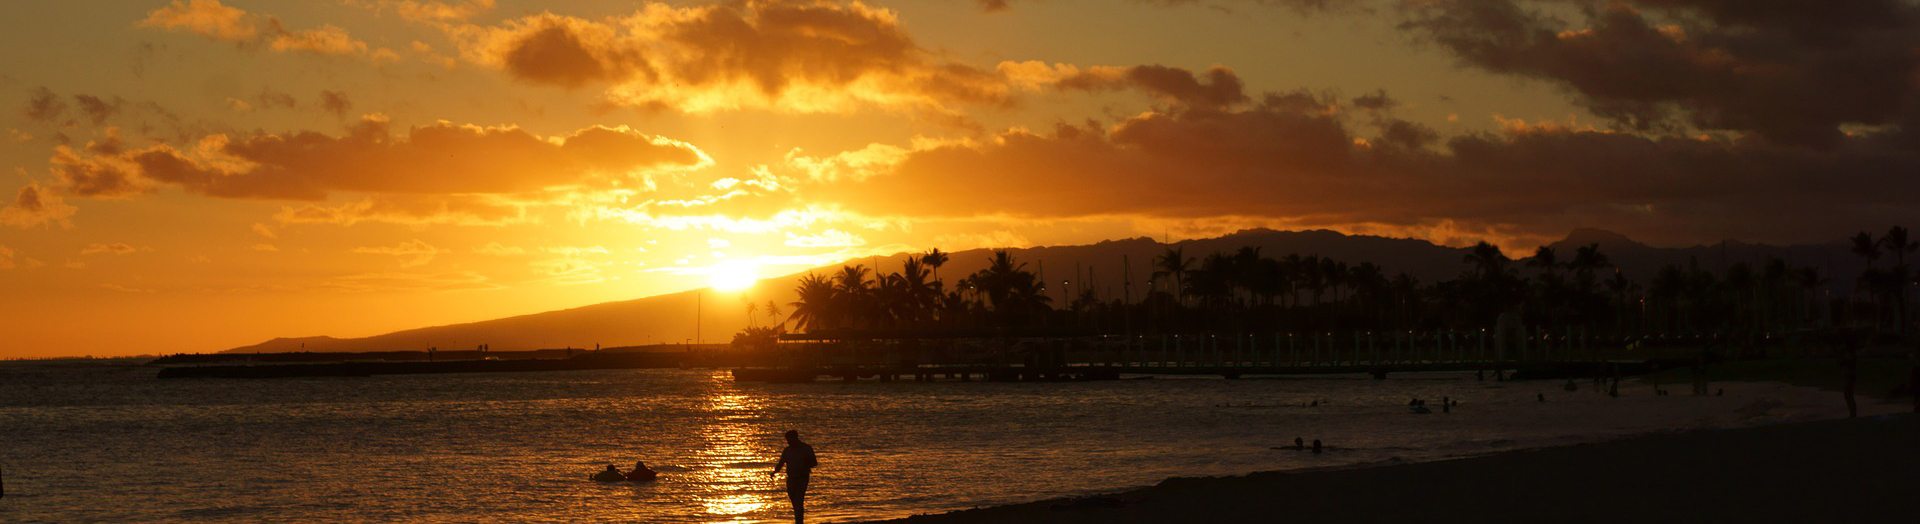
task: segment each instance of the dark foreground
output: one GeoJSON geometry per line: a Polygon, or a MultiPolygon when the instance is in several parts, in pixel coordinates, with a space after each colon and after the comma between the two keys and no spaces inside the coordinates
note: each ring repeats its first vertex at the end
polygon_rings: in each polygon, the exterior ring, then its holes
{"type": "Polygon", "coordinates": [[[897,522],[930,523],[1013,522],[1257,522],[1283,519],[1313,522],[1440,521],[1575,522],[1907,522],[1920,512],[1920,417],[1906,416],[1800,423],[1736,430],[1711,430],[1641,437],[1605,443],[1525,451],[1447,461],[1331,470],[1258,473],[1242,477],[1170,479],[1156,486],[1106,496],[1054,500],[909,518],[897,522]]]}

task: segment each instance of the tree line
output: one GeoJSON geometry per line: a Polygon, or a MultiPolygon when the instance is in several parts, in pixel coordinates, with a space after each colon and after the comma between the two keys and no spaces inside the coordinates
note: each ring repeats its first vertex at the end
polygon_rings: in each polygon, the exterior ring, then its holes
{"type": "Polygon", "coordinates": [[[1878,236],[1863,232],[1851,239],[1853,252],[1869,263],[1852,292],[1830,293],[1828,279],[1813,266],[1795,266],[1775,257],[1758,264],[1739,262],[1711,270],[1697,260],[1660,267],[1647,282],[1634,281],[1594,243],[1568,253],[1543,245],[1524,258],[1511,258],[1498,247],[1482,241],[1466,250],[1458,277],[1428,283],[1403,272],[1390,274],[1372,262],[1355,263],[1312,255],[1269,256],[1256,246],[1192,257],[1180,246],[1168,247],[1151,261],[1149,278],[1141,296],[1105,296],[1091,285],[1054,289],[1009,250],[991,250],[985,268],[948,284],[938,273],[951,256],[936,249],[907,259],[898,272],[878,273],[860,264],[847,265],[830,274],[807,274],[799,281],[790,316],[772,325],[752,328],[742,337],[767,338],[790,329],[824,337],[889,337],[1477,330],[1492,327],[1506,314],[1529,329],[1555,335],[1575,328],[1589,335],[1763,337],[1771,334],[1833,326],[1867,327],[1904,335],[1910,323],[1908,297],[1913,278],[1906,256],[1920,248],[1900,226],[1878,236]]]}

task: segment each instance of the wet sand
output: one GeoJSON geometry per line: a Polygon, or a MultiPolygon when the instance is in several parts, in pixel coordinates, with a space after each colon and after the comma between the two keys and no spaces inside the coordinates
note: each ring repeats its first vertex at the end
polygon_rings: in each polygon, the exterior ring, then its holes
{"type": "Polygon", "coordinates": [[[907,518],[890,522],[932,523],[1079,522],[1259,522],[1301,520],[1312,522],[1463,521],[1636,523],[1686,521],[1826,522],[1909,521],[1920,511],[1920,416],[1895,416],[1785,424],[1745,429],[1707,430],[1645,436],[1601,443],[1529,450],[1434,462],[1371,465],[1356,468],[1259,473],[1234,477],[1168,479],[1159,485],[1102,496],[1044,501],[907,518]]]}

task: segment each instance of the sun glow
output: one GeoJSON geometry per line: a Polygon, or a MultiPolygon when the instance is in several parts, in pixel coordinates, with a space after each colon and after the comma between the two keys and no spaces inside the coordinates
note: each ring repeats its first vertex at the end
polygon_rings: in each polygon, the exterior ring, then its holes
{"type": "Polygon", "coordinates": [[[728,292],[742,291],[752,287],[759,278],[759,269],[758,264],[746,261],[727,261],[713,266],[708,269],[710,287],[717,291],[728,292]]]}

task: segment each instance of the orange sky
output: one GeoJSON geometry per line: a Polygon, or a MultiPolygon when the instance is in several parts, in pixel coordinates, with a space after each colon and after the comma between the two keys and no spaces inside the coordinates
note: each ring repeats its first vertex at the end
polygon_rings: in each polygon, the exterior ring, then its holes
{"type": "Polygon", "coordinates": [[[568,2],[549,5],[507,0],[184,0],[99,3],[22,1],[0,4],[0,158],[10,167],[0,183],[0,357],[212,351],[278,336],[352,336],[575,306],[705,286],[712,266],[772,275],[882,252],[1090,242],[1128,236],[1193,238],[1249,227],[1311,228],[1418,237],[1456,246],[1485,238],[1519,250],[1589,225],[1668,245],[1732,238],[1778,242],[1825,241],[1912,218],[1917,139],[1902,124],[1920,122],[1920,27],[1911,1],[1877,0],[1750,8],[1723,1],[1182,0],[568,2]]]}

